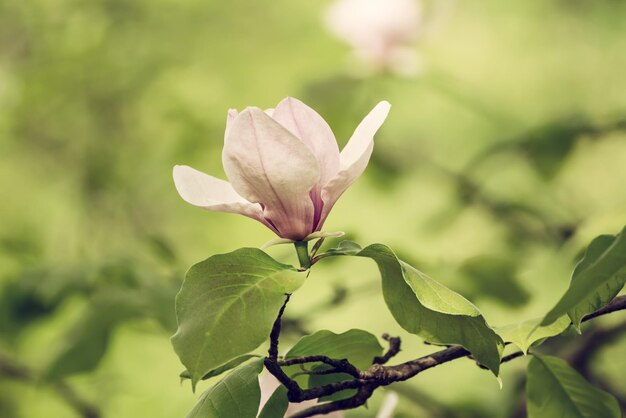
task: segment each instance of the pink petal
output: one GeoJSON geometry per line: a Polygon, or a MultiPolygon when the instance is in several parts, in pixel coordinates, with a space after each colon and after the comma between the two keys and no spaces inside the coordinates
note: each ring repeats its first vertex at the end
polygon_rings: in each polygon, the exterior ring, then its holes
{"type": "Polygon", "coordinates": [[[362,49],[376,48],[381,44],[392,46],[406,44],[412,41],[419,32],[420,26],[422,26],[420,1],[412,0],[341,0],[333,3],[327,11],[326,22],[329,29],[333,34],[355,48],[362,49]]]}
{"type": "Polygon", "coordinates": [[[262,204],[264,217],[274,225],[281,237],[300,240],[312,232],[314,220],[314,209],[309,193],[320,177],[319,165],[315,157],[303,143],[277,122],[258,108],[247,108],[234,120],[225,142],[222,158],[225,171],[234,189],[248,201],[262,204]]]}
{"type": "Polygon", "coordinates": [[[189,203],[207,210],[231,213],[236,213],[244,215],[260,221],[276,232],[273,226],[264,219],[261,206],[257,203],[251,203],[239,195],[228,182],[211,176],[187,166],[178,165],[174,167],[173,176],[176,188],[182,198],[189,203]]]}
{"type": "Polygon", "coordinates": [[[272,115],[273,119],[277,121],[305,144],[316,157],[320,166],[320,179],[311,192],[311,198],[314,204],[316,216],[314,222],[317,226],[322,211],[323,203],[321,199],[321,188],[336,175],[339,170],[339,151],[335,137],[331,129],[324,119],[313,109],[295,98],[287,97],[278,104],[272,115]]]}
{"type": "Polygon", "coordinates": [[[322,213],[317,229],[320,229],[334,204],[341,195],[364,171],[369,161],[373,148],[373,137],[385,120],[389,112],[391,106],[388,102],[382,101],[376,105],[374,109],[366,116],[358,126],[349,141],[340,154],[340,169],[337,175],[333,178],[323,187],[321,195],[324,205],[322,213]]]}

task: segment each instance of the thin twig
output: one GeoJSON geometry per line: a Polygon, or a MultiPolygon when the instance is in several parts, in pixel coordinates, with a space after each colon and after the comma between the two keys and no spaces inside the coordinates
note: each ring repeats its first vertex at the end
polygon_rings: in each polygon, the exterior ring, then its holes
{"type": "Polygon", "coordinates": [[[313,356],[306,356],[289,359],[277,362],[280,367],[310,363],[321,362],[331,366],[339,372],[349,374],[356,378],[360,378],[360,370],[353,365],[346,359],[341,359],[337,360],[321,355],[317,355],[313,356]]]}
{"type": "Polygon", "coordinates": [[[619,296],[615,298],[608,304],[602,308],[596,311],[585,316],[582,320],[583,323],[594,318],[614,312],[626,309],[626,295],[622,295],[624,296],[619,296]]]}
{"type": "Polygon", "coordinates": [[[382,356],[378,356],[373,359],[373,364],[381,364],[381,365],[386,363],[400,352],[401,343],[401,339],[398,337],[392,337],[386,333],[382,335],[383,339],[389,343],[389,348],[387,352],[382,356]]]}
{"type": "Polygon", "coordinates": [[[279,338],[281,327],[281,320],[284,313],[286,307],[290,299],[291,295],[287,292],[285,300],[279,311],[278,315],[273,325],[270,335],[270,346],[268,352],[269,358],[276,359],[278,355],[278,350],[279,338]]]}
{"type": "MultiPolygon", "coordinates": [[[[501,359],[500,363],[502,364],[523,356],[526,355],[521,351],[517,351],[503,357],[501,359]]],[[[485,366],[481,364],[478,364],[478,367],[485,370],[490,370],[485,366]]]]}

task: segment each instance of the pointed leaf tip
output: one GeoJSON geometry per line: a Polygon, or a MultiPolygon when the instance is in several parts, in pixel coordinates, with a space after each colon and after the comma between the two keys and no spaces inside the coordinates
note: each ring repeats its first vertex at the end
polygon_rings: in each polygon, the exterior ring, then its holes
{"type": "Polygon", "coordinates": [[[567,314],[578,331],[584,316],[608,304],[619,292],[626,282],[626,226],[617,236],[601,235],[594,239],[589,245],[582,260],[577,265],[574,270],[569,288],[558,303],[544,318],[539,325],[543,326],[551,324],[563,315],[567,314]]]}

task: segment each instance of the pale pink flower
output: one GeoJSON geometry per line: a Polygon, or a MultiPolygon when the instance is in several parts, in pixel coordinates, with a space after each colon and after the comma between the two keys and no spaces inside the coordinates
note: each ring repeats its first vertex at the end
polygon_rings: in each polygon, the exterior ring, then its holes
{"type": "Polygon", "coordinates": [[[417,56],[413,50],[412,46],[423,28],[421,2],[417,0],[336,0],[329,8],[326,15],[326,22],[329,29],[335,36],[349,45],[361,60],[380,69],[388,69],[403,73],[412,73],[418,70],[417,56]]]}
{"type": "Polygon", "coordinates": [[[249,107],[239,113],[235,110],[228,111],[222,157],[224,169],[229,182],[208,175],[187,166],[175,166],[173,174],[176,187],[182,198],[190,204],[209,210],[242,214],[261,222],[281,237],[298,241],[321,229],[332,207],[344,191],[361,175],[368,163],[373,147],[373,137],[386,118],[390,108],[389,103],[382,101],[368,114],[358,126],[344,149],[340,152],[331,129],[321,116],[308,106],[294,98],[285,98],[273,109],[265,111],[255,107],[249,107]]]}

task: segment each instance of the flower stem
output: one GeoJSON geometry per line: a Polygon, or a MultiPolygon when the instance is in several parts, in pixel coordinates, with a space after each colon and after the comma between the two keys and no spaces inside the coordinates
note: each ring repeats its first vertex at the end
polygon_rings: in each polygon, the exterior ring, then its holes
{"type": "Polygon", "coordinates": [[[311,265],[311,261],[308,250],[308,241],[295,241],[294,244],[300,265],[302,269],[308,269],[311,265]]]}

